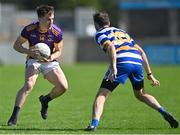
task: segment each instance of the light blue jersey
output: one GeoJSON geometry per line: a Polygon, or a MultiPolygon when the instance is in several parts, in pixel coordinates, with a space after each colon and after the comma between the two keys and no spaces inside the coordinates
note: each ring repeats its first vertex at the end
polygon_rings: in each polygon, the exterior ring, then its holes
{"type": "Polygon", "coordinates": [[[113,27],[106,27],[102,28],[96,32],[95,39],[96,41],[104,51],[106,51],[104,47],[104,46],[107,41],[111,41],[113,44],[116,50],[117,64],[120,63],[128,63],[142,65],[142,58],[140,53],[137,48],[135,48],[136,43],[135,42],[126,32],[120,29],[113,27]]]}

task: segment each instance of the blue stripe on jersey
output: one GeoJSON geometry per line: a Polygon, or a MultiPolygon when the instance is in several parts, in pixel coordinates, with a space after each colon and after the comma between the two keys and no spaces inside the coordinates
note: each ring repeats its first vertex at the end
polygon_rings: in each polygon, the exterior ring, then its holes
{"type": "Polygon", "coordinates": [[[117,44],[118,45],[114,45],[116,49],[120,47],[122,46],[120,46],[117,44]]]}
{"type": "Polygon", "coordinates": [[[130,42],[133,44],[134,46],[136,43],[134,40],[130,42]]]}
{"type": "Polygon", "coordinates": [[[104,35],[108,36],[107,35],[111,33],[111,31],[107,31],[103,33],[97,33],[96,38],[97,41],[99,37],[104,34],[104,35]]]}
{"type": "Polygon", "coordinates": [[[101,40],[99,44],[98,39],[101,35],[105,34],[103,33],[97,33],[95,37],[96,42],[100,45],[101,44],[101,40]]]}
{"type": "Polygon", "coordinates": [[[95,36],[94,38],[97,43],[99,44],[98,41],[98,36],[95,36]]]}
{"type": "Polygon", "coordinates": [[[115,39],[115,37],[111,37],[110,40],[110,41],[114,41],[115,39]]]}
{"type": "Polygon", "coordinates": [[[108,40],[108,38],[103,38],[100,42],[102,46],[104,42],[108,40]]]}
{"type": "Polygon", "coordinates": [[[123,39],[128,39],[125,37],[120,37],[123,39]]]}
{"type": "MultiPolygon", "coordinates": [[[[127,34],[124,30],[116,28],[115,29],[114,27],[113,32],[118,32],[116,31],[121,32],[127,34]]],[[[112,28],[112,27],[111,26],[111,28],[112,28]]]]}
{"type": "Polygon", "coordinates": [[[137,50],[121,50],[116,53],[118,54],[128,52],[130,52],[135,54],[139,54],[141,53],[137,50]]]}
{"type": "Polygon", "coordinates": [[[121,58],[117,58],[117,63],[120,62],[130,61],[135,62],[142,64],[142,60],[137,58],[127,57],[123,57],[121,58]]]}
{"type": "Polygon", "coordinates": [[[125,42],[120,45],[121,46],[125,46],[130,45],[128,46],[132,47],[134,46],[132,44],[128,42],[125,42]]]}
{"type": "Polygon", "coordinates": [[[106,35],[108,35],[113,32],[111,31],[107,31],[103,33],[106,35]]]}
{"type": "Polygon", "coordinates": [[[98,38],[104,33],[98,33],[97,35],[96,33],[95,40],[98,41],[98,38]]]}

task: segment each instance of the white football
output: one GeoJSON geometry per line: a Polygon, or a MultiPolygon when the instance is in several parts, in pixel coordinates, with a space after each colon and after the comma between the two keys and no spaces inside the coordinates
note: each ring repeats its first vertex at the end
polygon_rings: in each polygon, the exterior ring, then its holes
{"type": "Polygon", "coordinates": [[[35,50],[38,50],[39,51],[41,56],[44,58],[48,58],[50,56],[51,52],[51,51],[48,45],[44,43],[37,43],[35,46],[35,50]]]}

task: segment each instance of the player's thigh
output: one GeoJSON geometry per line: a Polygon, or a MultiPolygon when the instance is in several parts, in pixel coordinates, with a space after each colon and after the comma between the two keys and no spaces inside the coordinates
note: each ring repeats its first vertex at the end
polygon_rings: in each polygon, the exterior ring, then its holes
{"type": "Polygon", "coordinates": [[[141,97],[145,94],[147,93],[145,92],[144,88],[142,88],[138,90],[134,89],[133,90],[135,97],[139,98],[140,97],[141,97]]]}
{"type": "Polygon", "coordinates": [[[64,87],[68,87],[67,79],[66,78],[61,68],[59,67],[56,68],[52,70],[46,74],[45,73],[45,78],[51,83],[56,86],[59,85],[63,86],[64,87]]]}
{"type": "Polygon", "coordinates": [[[99,88],[99,90],[96,96],[97,97],[104,96],[106,98],[107,97],[112,93],[109,89],[105,88],[99,88]]]}
{"type": "Polygon", "coordinates": [[[129,79],[130,79],[133,89],[139,91],[143,88],[144,88],[144,78],[143,73],[142,66],[136,65],[134,65],[132,71],[129,75],[129,79]]]}
{"type": "Polygon", "coordinates": [[[104,89],[112,92],[119,84],[119,82],[112,82],[109,80],[103,79],[101,84],[100,87],[100,91],[102,89],[103,91],[104,89]]]}
{"type": "Polygon", "coordinates": [[[30,83],[30,85],[34,85],[37,79],[39,73],[38,69],[37,69],[32,65],[30,65],[26,67],[25,74],[25,84],[28,83],[30,83]]]}

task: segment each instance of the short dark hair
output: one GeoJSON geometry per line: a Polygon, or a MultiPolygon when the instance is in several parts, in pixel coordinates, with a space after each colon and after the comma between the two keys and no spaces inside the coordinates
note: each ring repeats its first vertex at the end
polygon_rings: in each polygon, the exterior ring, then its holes
{"type": "Polygon", "coordinates": [[[54,12],[54,7],[53,6],[45,5],[41,5],[36,8],[36,9],[38,17],[43,17],[50,12],[54,12]]]}
{"type": "Polygon", "coordinates": [[[93,15],[94,22],[96,23],[101,27],[105,26],[103,25],[108,25],[109,23],[110,22],[108,13],[104,11],[96,13],[93,15]]]}

